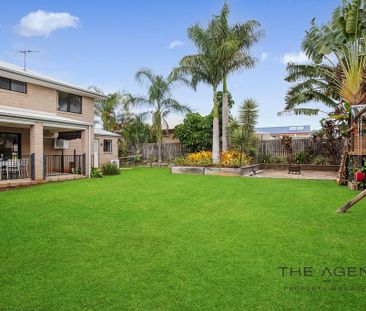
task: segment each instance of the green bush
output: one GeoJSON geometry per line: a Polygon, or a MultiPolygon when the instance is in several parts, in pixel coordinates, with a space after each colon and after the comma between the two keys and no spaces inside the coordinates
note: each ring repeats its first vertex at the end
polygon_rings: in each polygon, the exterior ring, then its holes
{"type": "Polygon", "coordinates": [[[103,175],[118,175],[120,174],[120,170],[116,164],[112,163],[108,163],[104,165],[102,171],[103,171],[103,175]]]}
{"type": "Polygon", "coordinates": [[[295,154],[294,158],[294,162],[298,164],[309,164],[311,162],[312,158],[311,154],[305,151],[301,152],[299,152],[295,154]]]}
{"type": "Polygon", "coordinates": [[[260,154],[258,158],[259,163],[272,163],[272,161],[273,159],[271,154],[269,153],[263,153],[265,154],[260,154]]]}
{"type": "Polygon", "coordinates": [[[316,165],[325,165],[327,164],[327,160],[326,157],[325,157],[321,155],[317,155],[313,160],[312,163],[316,165]]]}
{"type": "Polygon", "coordinates": [[[286,158],[280,157],[273,157],[272,162],[274,164],[287,164],[288,162],[286,158]]]}
{"type": "Polygon", "coordinates": [[[92,167],[91,170],[91,177],[94,178],[102,178],[103,176],[102,170],[96,167],[92,167]]]}

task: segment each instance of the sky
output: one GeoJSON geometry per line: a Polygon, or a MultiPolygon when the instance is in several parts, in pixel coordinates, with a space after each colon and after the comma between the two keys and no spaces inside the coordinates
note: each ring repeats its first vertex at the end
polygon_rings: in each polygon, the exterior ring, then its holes
{"type": "MultiPolygon", "coordinates": [[[[124,91],[140,95],[144,94],[144,89],[134,78],[137,69],[148,67],[156,73],[167,75],[183,56],[195,53],[196,49],[187,37],[187,28],[195,22],[205,26],[212,15],[219,12],[223,4],[223,0],[182,0],[178,1],[158,0],[123,0],[115,1],[107,0],[79,1],[20,0],[7,2],[0,11],[0,60],[23,66],[22,55],[16,51],[26,49],[41,51],[28,56],[28,69],[84,87],[97,86],[107,93],[118,91],[124,91]]],[[[301,43],[313,17],[319,24],[328,20],[334,8],[340,4],[341,0],[227,0],[231,10],[230,23],[243,22],[250,19],[257,19],[261,24],[266,36],[250,50],[258,60],[256,68],[233,74],[228,78],[228,88],[235,102],[232,112],[235,117],[238,108],[245,98],[254,98],[260,106],[258,126],[311,125],[312,129],[319,128],[319,119],[325,115],[315,117],[293,116],[278,117],[276,113],[283,109],[285,96],[290,84],[284,81],[287,61],[306,62],[306,58],[301,52],[301,43]]],[[[185,86],[178,87],[173,91],[174,98],[202,114],[208,114],[212,108],[212,88],[201,83],[196,92],[185,86]]],[[[182,116],[171,115],[168,119],[171,128],[183,120],[182,116]]]]}

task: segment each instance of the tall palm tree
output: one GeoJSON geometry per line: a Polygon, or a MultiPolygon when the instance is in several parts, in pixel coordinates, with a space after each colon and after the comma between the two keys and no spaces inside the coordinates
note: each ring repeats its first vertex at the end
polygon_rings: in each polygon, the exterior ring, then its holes
{"type": "Polygon", "coordinates": [[[174,70],[189,77],[191,82],[191,86],[196,90],[198,83],[202,82],[211,86],[213,91],[213,132],[212,155],[213,163],[219,163],[220,159],[219,132],[219,115],[217,101],[217,89],[223,77],[222,64],[222,60],[219,53],[219,48],[217,45],[217,41],[214,40],[212,31],[209,31],[210,26],[205,29],[196,24],[188,28],[188,36],[198,49],[197,54],[189,55],[184,57],[180,60],[179,67],[174,70]]]}
{"type": "Polygon", "coordinates": [[[223,73],[223,92],[222,115],[222,150],[225,151],[228,149],[228,135],[227,131],[229,122],[228,117],[229,113],[227,91],[227,78],[230,73],[243,69],[248,69],[254,67],[256,61],[254,57],[251,56],[249,50],[254,44],[258,42],[263,35],[263,31],[258,29],[260,27],[260,23],[255,20],[250,20],[244,23],[238,23],[232,26],[229,25],[228,19],[230,12],[229,5],[225,2],[223,7],[219,15],[214,17],[209,28],[214,34],[213,36],[217,42],[217,45],[220,46],[220,52],[222,61],[221,66],[223,73]]]}
{"type": "Polygon", "coordinates": [[[162,125],[163,123],[167,125],[166,117],[172,113],[186,113],[191,111],[189,107],[181,104],[177,100],[172,97],[172,89],[177,82],[188,83],[188,82],[182,75],[177,72],[173,72],[166,77],[154,74],[150,69],[143,68],[138,71],[135,76],[137,81],[147,86],[147,96],[143,97],[134,97],[132,96],[130,101],[135,105],[148,107],[152,118],[152,129],[156,137],[158,145],[158,162],[162,162],[161,148],[162,146],[163,132],[162,125]]]}

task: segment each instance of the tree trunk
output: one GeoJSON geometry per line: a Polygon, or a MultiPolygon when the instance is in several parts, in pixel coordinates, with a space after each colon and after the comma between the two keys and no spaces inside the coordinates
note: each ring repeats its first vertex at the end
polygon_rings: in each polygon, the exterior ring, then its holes
{"type": "Polygon", "coordinates": [[[162,163],[162,156],[161,151],[162,143],[160,139],[158,141],[158,163],[162,163]]]}
{"type": "Polygon", "coordinates": [[[218,115],[217,98],[216,87],[214,87],[214,108],[213,127],[213,134],[212,153],[212,160],[214,164],[218,164],[220,161],[220,155],[219,136],[220,136],[219,129],[219,119],[218,115]]]}
{"type": "Polygon", "coordinates": [[[343,206],[336,211],[339,213],[344,213],[354,205],[364,198],[366,195],[366,190],[364,190],[361,192],[343,206]]]}
{"type": "Polygon", "coordinates": [[[228,120],[229,109],[228,104],[228,98],[226,81],[226,77],[224,77],[223,84],[223,88],[222,107],[222,151],[224,151],[228,150],[228,125],[229,121],[228,120]]]}

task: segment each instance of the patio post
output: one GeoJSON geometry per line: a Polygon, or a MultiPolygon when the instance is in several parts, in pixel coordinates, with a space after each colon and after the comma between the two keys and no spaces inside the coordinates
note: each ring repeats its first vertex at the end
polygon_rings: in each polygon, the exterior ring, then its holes
{"type": "Polygon", "coordinates": [[[30,153],[35,155],[33,157],[34,172],[33,176],[32,176],[34,180],[43,180],[44,178],[44,167],[43,160],[44,162],[43,155],[44,157],[43,144],[44,144],[43,137],[43,123],[37,122],[33,125],[31,125],[30,130],[30,153]]]}

